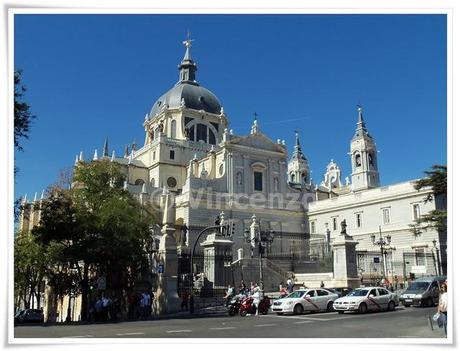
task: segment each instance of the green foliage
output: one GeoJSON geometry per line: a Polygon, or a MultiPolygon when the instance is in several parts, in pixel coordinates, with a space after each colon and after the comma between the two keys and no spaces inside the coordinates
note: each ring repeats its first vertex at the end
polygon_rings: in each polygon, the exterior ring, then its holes
{"type": "MultiPolygon", "coordinates": [[[[447,202],[447,167],[443,165],[434,165],[431,170],[425,171],[426,177],[418,180],[414,186],[415,190],[419,190],[425,187],[431,187],[433,193],[424,198],[424,202],[430,202],[435,201],[437,197],[444,198],[447,202]]],[[[439,232],[445,232],[447,229],[447,211],[443,209],[435,209],[415,220],[415,223],[410,225],[409,226],[414,234],[416,236],[420,235],[422,230],[435,229],[439,232]]]]}
{"type": "Polygon", "coordinates": [[[22,70],[18,70],[14,72],[14,143],[15,147],[18,151],[22,151],[24,149],[20,143],[20,139],[24,138],[28,139],[29,137],[31,121],[36,117],[30,113],[30,107],[23,99],[26,89],[22,82],[22,70]]]}
{"type": "Polygon", "coordinates": [[[44,254],[44,248],[34,237],[25,233],[19,233],[16,238],[14,244],[14,290],[15,300],[16,302],[18,297],[23,300],[26,307],[30,306],[30,301],[33,296],[35,296],[39,302],[39,286],[47,272],[47,258],[44,254]]]}

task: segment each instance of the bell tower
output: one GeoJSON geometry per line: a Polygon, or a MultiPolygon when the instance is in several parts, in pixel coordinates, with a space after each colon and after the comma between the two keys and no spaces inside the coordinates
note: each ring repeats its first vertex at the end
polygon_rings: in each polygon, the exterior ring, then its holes
{"type": "Polygon", "coordinates": [[[298,131],[295,135],[295,140],[294,151],[288,164],[288,182],[293,185],[301,186],[303,188],[310,184],[310,171],[308,162],[301,148],[298,131]]]}
{"type": "Polygon", "coordinates": [[[352,168],[352,175],[351,190],[356,191],[379,187],[380,183],[377,159],[377,151],[375,143],[372,137],[368,132],[363,117],[363,108],[358,105],[358,119],[356,131],[351,141],[350,148],[350,152],[352,168]]]}

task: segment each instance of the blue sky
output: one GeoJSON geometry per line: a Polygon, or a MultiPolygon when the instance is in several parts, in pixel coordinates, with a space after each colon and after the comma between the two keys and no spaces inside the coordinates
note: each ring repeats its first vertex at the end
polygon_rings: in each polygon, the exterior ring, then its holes
{"type": "Polygon", "coordinates": [[[357,121],[356,104],[363,105],[366,124],[377,144],[381,184],[386,185],[420,177],[432,164],[445,164],[447,159],[446,68],[446,18],[442,15],[15,15],[15,67],[23,70],[23,80],[27,88],[26,99],[37,118],[32,125],[30,141],[23,141],[24,152],[16,153],[16,164],[20,170],[15,182],[15,198],[27,193],[29,198],[58,179],[60,170],[72,167],[76,154],[82,151],[88,160],[98,147],[100,154],[104,139],[108,135],[110,148],[122,155],[124,146],[135,139],[140,146],[144,141],[143,119],[157,98],[173,86],[179,77],[177,67],[184,54],[182,41],[190,29],[193,40],[192,55],[198,66],[197,81],[215,93],[223,105],[236,135],[249,134],[254,112],[258,113],[261,130],[275,140],[285,139],[291,153],[294,140],[294,129],[299,131],[304,152],[310,162],[313,180],[319,183],[331,158],[342,168],[342,178],[350,174],[349,146],[357,121]]]}

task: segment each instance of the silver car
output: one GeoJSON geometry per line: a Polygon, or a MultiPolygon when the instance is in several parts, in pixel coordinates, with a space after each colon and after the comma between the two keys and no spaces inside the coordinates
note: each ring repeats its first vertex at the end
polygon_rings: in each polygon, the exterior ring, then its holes
{"type": "Polygon", "coordinates": [[[316,289],[304,289],[295,291],[283,298],[274,301],[272,305],[272,311],[280,315],[286,313],[301,314],[305,311],[316,312],[322,311],[333,312],[333,303],[339,296],[338,294],[321,288],[316,289]]]}

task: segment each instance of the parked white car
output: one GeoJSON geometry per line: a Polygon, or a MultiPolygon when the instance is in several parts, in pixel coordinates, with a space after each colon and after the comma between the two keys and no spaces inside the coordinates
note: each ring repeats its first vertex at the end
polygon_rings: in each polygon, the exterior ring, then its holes
{"type": "Polygon", "coordinates": [[[330,312],[334,311],[333,307],[333,303],[340,295],[321,288],[317,289],[304,289],[295,291],[283,298],[281,298],[273,302],[272,307],[272,311],[280,315],[287,313],[301,314],[305,311],[310,311],[314,312],[321,311],[326,311],[330,312]]]}
{"type": "Polygon", "coordinates": [[[397,294],[393,293],[386,289],[381,287],[367,287],[353,290],[351,293],[334,301],[333,308],[339,313],[343,313],[346,311],[357,311],[360,313],[365,313],[371,310],[383,311],[384,310],[393,311],[399,304],[399,300],[397,294]]]}

